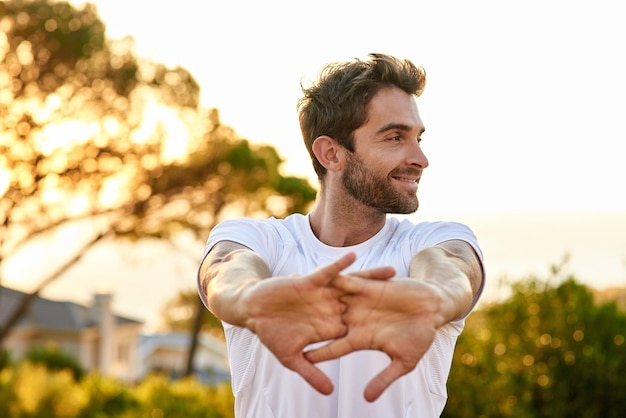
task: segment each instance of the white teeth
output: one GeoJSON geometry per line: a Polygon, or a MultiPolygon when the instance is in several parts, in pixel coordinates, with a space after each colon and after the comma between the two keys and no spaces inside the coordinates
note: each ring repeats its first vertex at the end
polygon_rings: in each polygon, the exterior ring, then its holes
{"type": "Polygon", "coordinates": [[[417,183],[417,181],[415,180],[401,178],[397,178],[396,176],[396,179],[403,182],[412,183],[417,183]]]}

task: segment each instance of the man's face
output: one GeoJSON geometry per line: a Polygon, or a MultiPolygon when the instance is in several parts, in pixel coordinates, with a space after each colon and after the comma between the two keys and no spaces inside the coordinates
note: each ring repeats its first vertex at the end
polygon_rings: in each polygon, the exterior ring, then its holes
{"type": "Polygon", "coordinates": [[[355,153],[346,152],[346,164],[342,177],[343,184],[348,193],[358,201],[382,213],[391,213],[408,214],[416,211],[418,207],[417,186],[423,170],[428,166],[428,161],[419,144],[424,127],[418,113],[414,98],[397,88],[385,88],[378,92],[369,104],[367,122],[354,132],[355,153]]]}

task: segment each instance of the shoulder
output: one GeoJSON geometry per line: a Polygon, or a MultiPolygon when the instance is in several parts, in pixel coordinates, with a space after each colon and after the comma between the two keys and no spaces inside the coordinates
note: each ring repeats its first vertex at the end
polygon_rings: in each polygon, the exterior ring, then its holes
{"type": "Polygon", "coordinates": [[[306,216],[295,214],[283,219],[272,218],[258,219],[243,217],[223,221],[213,228],[206,243],[204,257],[215,244],[221,241],[232,241],[250,248],[265,260],[272,271],[290,251],[297,246],[298,232],[308,222],[306,216]]]}
{"type": "Polygon", "coordinates": [[[403,242],[407,243],[413,252],[425,247],[434,246],[443,242],[453,240],[460,240],[469,243],[475,250],[482,260],[482,255],[476,235],[468,225],[462,223],[450,221],[432,221],[415,223],[407,219],[402,220],[394,218],[390,218],[387,222],[393,236],[392,240],[396,242],[403,242]]]}
{"type": "Polygon", "coordinates": [[[241,217],[224,220],[216,225],[211,232],[212,233],[217,230],[247,227],[262,228],[262,229],[281,228],[289,228],[306,220],[306,216],[299,214],[293,214],[283,218],[270,217],[261,219],[262,218],[241,217]]]}
{"type": "Polygon", "coordinates": [[[448,221],[432,221],[415,223],[407,219],[399,219],[390,217],[387,222],[390,229],[394,235],[398,236],[409,237],[423,241],[425,245],[435,245],[440,242],[452,239],[461,239],[470,238],[475,240],[475,236],[472,230],[466,225],[461,223],[448,221]]]}
{"type": "Polygon", "coordinates": [[[237,242],[250,248],[257,251],[278,245],[288,245],[289,242],[294,240],[298,230],[306,221],[306,217],[300,214],[294,214],[282,219],[274,218],[258,219],[246,217],[236,218],[222,221],[211,230],[207,244],[212,245],[219,241],[226,240],[237,242]]]}

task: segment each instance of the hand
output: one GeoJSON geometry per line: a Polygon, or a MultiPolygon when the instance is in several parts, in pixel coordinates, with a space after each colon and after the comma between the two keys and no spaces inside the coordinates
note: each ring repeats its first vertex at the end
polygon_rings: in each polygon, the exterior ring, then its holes
{"type": "MultiPolygon", "coordinates": [[[[277,277],[270,279],[261,280],[246,288],[243,304],[249,307],[247,327],[256,334],[263,343],[284,366],[299,373],[305,380],[321,393],[328,394],[333,391],[333,385],[329,378],[304,356],[303,350],[308,344],[339,338],[346,334],[347,328],[341,317],[347,306],[339,299],[346,293],[338,288],[329,285],[332,281],[342,277],[341,271],[353,263],[356,258],[355,253],[348,253],[333,263],[321,268],[310,274],[298,277],[277,277]]],[[[371,270],[363,275],[372,278],[388,275],[388,268],[371,270]]]]}
{"type": "Polygon", "coordinates": [[[398,378],[414,369],[434,340],[438,328],[443,321],[438,312],[440,298],[431,285],[417,279],[373,280],[360,274],[338,276],[332,283],[340,292],[347,293],[341,299],[348,307],[341,317],[348,328],[347,334],[324,346],[306,353],[305,358],[314,363],[337,358],[357,350],[372,349],[385,352],[391,359],[391,363],[368,383],[364,393],[365,399],[371,402],[375,400],[398,378]]]}

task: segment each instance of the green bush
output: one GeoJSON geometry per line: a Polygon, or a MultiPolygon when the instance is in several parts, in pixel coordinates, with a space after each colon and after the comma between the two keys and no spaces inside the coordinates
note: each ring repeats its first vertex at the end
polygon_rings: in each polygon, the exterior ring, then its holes
{"type": "Polygon", "coordinates": [[[465,331],[459,339],[448,384],[449,400],[443,418],[513,417],[518,418],[562,417],[567,418],[623,417],[626,410],[626,342],[626,313],[619,310],[614,302],[596,304],[589,289],[575,281],[574,277],[568,277],[556,285],[552,284],[555,280],[540,281],[533,278],[514,285],[512,295],[506,300],[475,312],[468,318],[465,331]]]}
{"type": "Polygon", "coordinates": [[[87,403],[87,399],[84,392],[69,370],[53,371],[48,371],[44,365],[27,362],[23,362],[16,366],[4,369],[0,374],[0,416],[4,417],[21,418],[72,418],[77,416],[87,403]]]}
{"type": "Polygon", "coordinates": [[[87,402],[84,408],[76,417],[83,418],[100,418],[130,416],[139,416],[140,405],[135,396],[131,387],[114,378],[104,377],[97,373],[90,373],[81,380],[81,386],[85,392],[87,398],[87,402]]]}
{"type": "Polygon", "coordinates": [[[168,417],[173,416],[183,416],[187,418],[228,418],[233,416],[233,401],[229,385],[208,386],[202,385],[193,378],[188,378],[174,381],[170,381],[163,375],[151,375],[138,385],[135,392],[144,411],[151,411],[152,416],[168,417]]]}
{"type": "Polygon", "coordinates": [[[9,366],[11,363],[11,359],[10,354],[7,350],[2,348],[1,350],[0,348],[0,371],[5,368],[9,366]]]}
{"type": "Polygon", "coordinates": [[[79,381],[75,380],[70,369],[48,370],[44,364],[25,361],[16,365],[7,367],[0,372],[0,417],[23,418],[150,418],[154,417],[215,418],[234,418],[234,401],[229,384],[225,383],[215,386],[205,385],[194,379],[187,379],[172,381],[161,375],[150,376],[136,386],[122,383],[116,379],[104,377],[96,373],[88,373],[79,381]]]}
{"type": "Polygon", "coordinates": [[[84,371],[78,361],[73,357],[60,351],[54,347],[34,347],[28,351],[24,359],[33,363],[45,365],[48,370],[69,370],[72,374],[75,380],[79,380],[84,375],[84,371]]]}

